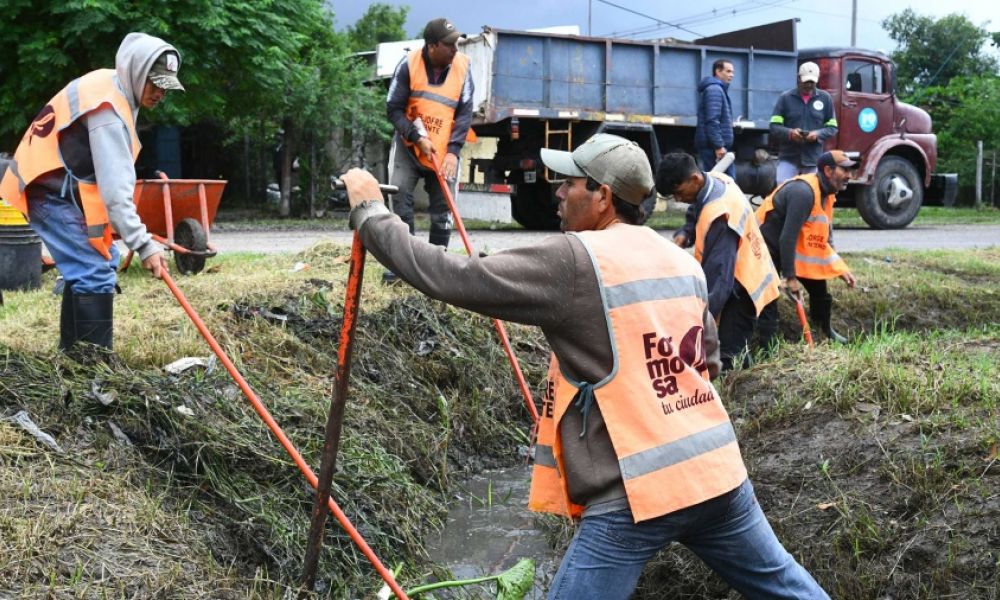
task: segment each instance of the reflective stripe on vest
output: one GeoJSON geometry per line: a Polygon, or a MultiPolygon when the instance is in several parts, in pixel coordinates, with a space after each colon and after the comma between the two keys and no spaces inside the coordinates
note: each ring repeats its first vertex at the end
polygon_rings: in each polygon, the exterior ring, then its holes
{"type": "MultiPolygon", "coordinates": [[[[59,133],[71,125],[82,116],[104,105],[112,107],[129,132],[133,163],[141,148],[135,129],[134,114],[130,104],[121,91],[115,70],[101,68],[72,81],[51,99],[35,118],[22,138],[9,169],[0,184],[0,196],[27,216],[28,209],[25,189],[41,175],[59,169],[65,169],[66,161],[59,146],[59,133]]],[[[80,199],[87,227],[87,235],[92,246],[106,258],[110,259],[111,232],[106,208],[96,183],[74,179],[80,189],[80,199]]]]}
{"type": "Polygon", "coordinates": [[[695,257],[700,263],[703,259],[704,241],[712,224],[721,217],[725,217],[728,226],[740,236],[734,271],[735,278],[749,294],[759,315],[764,307],[780,295],[779,277],[768,252],[749,204],[743,194],[730,178],[708,172],[705,183],[708,188],[706,197],[710,196],[716,185],[726,186],[722,195],[710,201],[702,207],[696,226],[695,243],[695,257]]]}
{"type": "MultiPolygon", "coordinates": [[[[566,482],[561,475],[561,446],[557,443],[556,422],[554,411],[556,391],[560,385],[567,388],[572,387],[559,380],[559,368],[557,360],[553,354],[550,360],[546,389],[543,400],[535,449],[528,505],[530,510],[557,514],[577,519],[582,515],[583,507],[570,501],[566,482]]],[[[572,397],[576,390],[567,390],[572,397]]]]}
{"type": "MultiPolygon", "coordinates": [[[[469,65],[468,57],[462,53],[455,55],[444,82],[438,86],[429,83],[422,49],[415,49],[408,54],[408,65],[410,80],[410,93],[407,106],[407,117],[412,121],[419,117],[422,121],[440,162],[446,154],[454,123],[455,111],[459,104],[469,65]]],[[[421,155],[412,141],[404,140],[405,145],[415,151],[419,162],[428,168],[433,169],[433,162],[430,157],[421,155]]]]}
{"type": "MultiPolygon", "coordinates": [[[[703,318],[707,296],[703,272],[691,256],[648,228],[617,224],[601,231],[575,233],[589,252],[598,276],[613,353],[613,368],[606,378],[592,386],[617,456],[631,512],[637,523],[712,499],[737,487],[747,476],[729,418],[708,376],[703,335],[703,318]]],[[[548,453],[537,449],[529,508],[567,515],[577,514],[584,508],[570,503],[565,483],[557,477],[563,470],[558,423],[567,410],[580,410],[570,405],[582,383],[571,381],[562,373],[554,356],[549,373],[553,407],[544,409],[539,427],[539,446],[551,445],[554,467],[540,465],[538,458],[548,453]]]]}
{"type": "Polygon", "coordinates": [[[774,207],[774,199],[777,193],[792,181],[799,180],[808,184],[813,192],[814,200],[811,212],[797,238],[795,254],[795,276],[803,278],[821,280],[832,279],[850,271],[846,264],[829,243],[830,231],[833,220],[833,211],[836,198],[832,193],[826,197],[825,208],[818,174],[805,174],[790,179],[778,186],[763,202],[756,212],[757,222],[762,225],[774,207]]]}

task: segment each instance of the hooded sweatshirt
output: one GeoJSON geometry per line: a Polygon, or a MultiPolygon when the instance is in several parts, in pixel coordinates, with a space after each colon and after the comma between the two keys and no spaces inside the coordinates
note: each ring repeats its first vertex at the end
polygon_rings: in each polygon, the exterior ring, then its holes
{"type": "Polygon", "coordinates": [[[728,84],[713,76],[705,76],[698,86],[699,95],[698,114],[694,142],[697,149],[708,149],[731,148],[734,139],[733,124],[731,103],[728,94],[728,84]]]}
{"type": "MultiPolygon", "coordinates": [[[[85,159],[78,164],[66,164],[76,178],[92,181],[96,179],[101,196],[106,206],[110,223],[127,247],[137,253],[143,261],[160,249],[136,214],[133,197],[136,180],[129,133],[118,114],[110,106],[104,106],[81,117],[60,136],[60,145],[84,145],[89,147],[90,162],[85,159]]],[[[155,61],[163,52],[170,51],[181,57],[174,47],[160,39],[146,34],[132,32],[125,37],[116,53],[116,83],[132,108],[133,116],[138,119],[141,98],[147,76],[155,61]]]]}

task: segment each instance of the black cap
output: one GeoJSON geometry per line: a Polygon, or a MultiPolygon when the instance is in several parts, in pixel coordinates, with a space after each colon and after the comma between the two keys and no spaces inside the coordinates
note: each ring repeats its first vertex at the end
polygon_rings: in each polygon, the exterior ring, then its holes
{"type": "Polygon", "coordinates": [[[441,17],[429,21],[425,27],[423,36],[426,44],[430,44],[439,42],[450,43],[454,43],[460,38],[466,38],[465,34],[459,32],[455,27],[448,19],[441,17]]]}

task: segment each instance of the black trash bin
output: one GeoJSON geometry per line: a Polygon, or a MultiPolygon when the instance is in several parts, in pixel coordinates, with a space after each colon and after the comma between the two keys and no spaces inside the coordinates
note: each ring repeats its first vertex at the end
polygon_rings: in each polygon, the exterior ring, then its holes
{"type": "Polygon", "coordinates": [[[39,288],[41,283],[42,251],[42,242],[38,235],[27,225],[6,225],[0,224],[0,290],[25,290],[39,288]]]}

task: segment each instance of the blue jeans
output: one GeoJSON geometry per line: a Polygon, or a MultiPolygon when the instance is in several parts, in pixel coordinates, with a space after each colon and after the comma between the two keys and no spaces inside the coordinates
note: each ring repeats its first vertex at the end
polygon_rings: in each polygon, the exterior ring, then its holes
{"type": "Polygon", "coordinates": [[[817,168],[815,165],[811,166],[804,166],[783,160],[779,160],[776,171],[776,185],[801,174],[817,173],[817,168]]]}
{"type": "Polygon", "coordinates": [[[805,569],[785,550],[775,536],[754,495],[752,484],[748,479],[735,490],[695,506],[636,524],[629,509],[583,518],[548,592],[548,600],[602,600],[627,599],[632,595],[644,565],[660,550],[674,541],[680,542],[692,551],[739,593],[750,599],[777,598],[830,600],[828,596],[805,569]]]}
{"type": "Polygon", "coordinates": [[[106,259],[89,243],[84,215],[72,199],[63,197],[53,192],[38,193],[30,193],[28,202],[30,225],[42,240],[67,284],[72,286],[73,292],[79,294],[103,294],[115,292],[116,272],[120,256],[119,250],[113,245],[110,250],[111,260],[106,259]]]}

